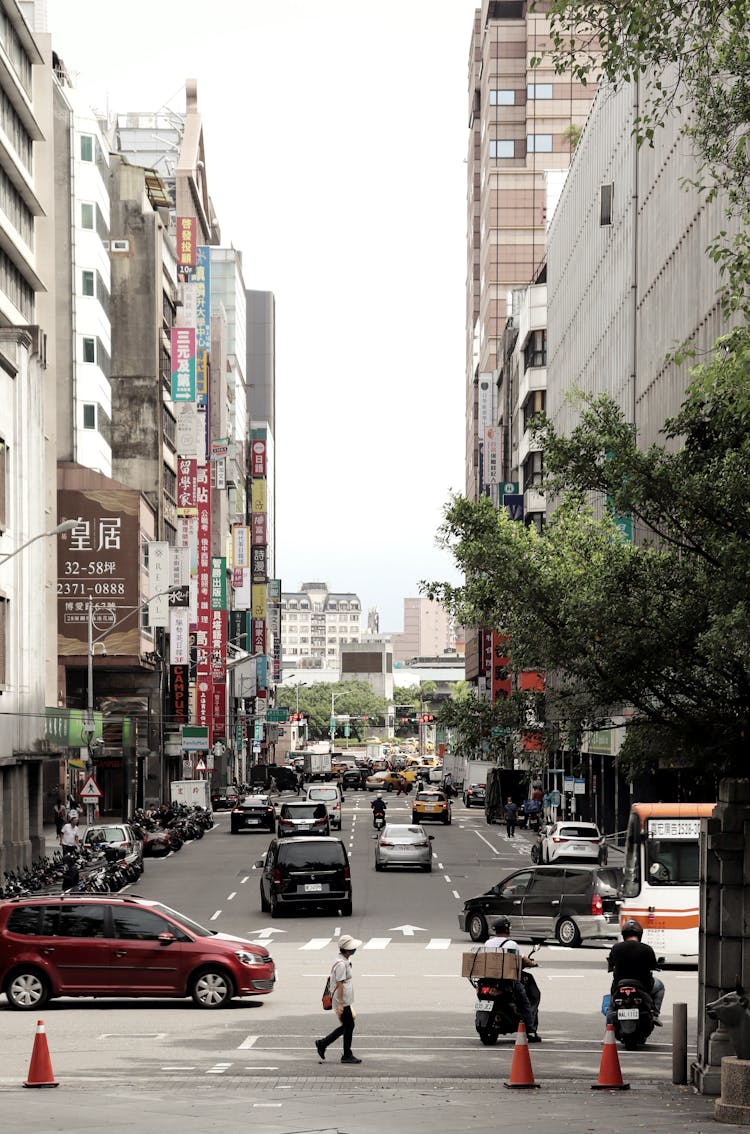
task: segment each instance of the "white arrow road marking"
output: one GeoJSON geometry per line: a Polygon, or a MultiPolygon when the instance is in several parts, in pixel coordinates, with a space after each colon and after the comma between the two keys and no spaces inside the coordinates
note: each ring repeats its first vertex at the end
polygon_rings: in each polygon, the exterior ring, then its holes
{"type": "Polygon", "coordinates": [[[392,938],[370,938],[363,946],[364,949],[385,949],[390,942],[392,938]]]}
{"type": "Polygon", "coordinates": [[[300,947],[301,950],[321,950],[325,948],[330,944],[332,939],[330,937],[326,938],[313,938],[300,947]]]}
{"type": "Polygon", "coordinates": [[[253,937],[264,938],[269,938],[275,933],[280,933],[284,934],[288,932],[282,929],[274,928],[262,928],[264,929],[248,931],[253,937]]]}
{"type": "Polygon", "coordinates": [[[238,1045],[238,1049],[248,1049],[254,1046],[256,1042],[260,1037],[257,1035],[249,1035],[238,1045]]]}
{"type": "Polygon", "coordinates": [[[413,936],[415,931],[425,931],[423,927],[406,924],[390,928],[389,932],[401,931],[404,936],[413,936]]]}

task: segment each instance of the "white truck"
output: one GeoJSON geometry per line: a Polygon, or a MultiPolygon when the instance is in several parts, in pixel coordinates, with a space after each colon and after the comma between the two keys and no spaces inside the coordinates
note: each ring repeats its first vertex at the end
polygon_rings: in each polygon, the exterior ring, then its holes
{"type": "Polygon", "coordinates": [[[331,762],[331,755],[330,751],[323,752],[306,750],[302,754],[304,762],[303,768],[305,781],[308,782],[314,780],[330,780],[332,775],[331,762]]]}
{"type": "Polygon", "coordinates": [[[384,760],[385,758],[384,749],[385,751],[385,745],[381,743],[375,743],[371,742],[366,744],[366,753],[368,762],[374,765],[384,760]]]}
{"type": "Polygon", "coordinates": [[[175,803],[186,804],[190,806],[198,805],[209,811],[211,810],[211,786],[208,780],[182,780],[170,782],[170,802],[175,803]]]}

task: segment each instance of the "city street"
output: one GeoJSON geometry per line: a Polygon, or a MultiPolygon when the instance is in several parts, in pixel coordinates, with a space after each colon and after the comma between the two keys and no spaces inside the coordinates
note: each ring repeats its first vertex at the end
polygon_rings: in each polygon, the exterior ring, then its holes
{"type": "MultiPolygon", "coordinates": [[[[253,1001],[237,1001],[226,1011],[202,1013],[188,1001],[55,1001],[43,1009],[54,1072],[63,1085],[81,1091],[122,1088],[200,1090],[201,1095],[227,1092],[295,1092],[304,1078],[304,1091],[326,1086],[382,1089],[400,1084],[421,1090],[438,1089],[495,1091],[508,1076],[513,1047],[510,1037],[491,1049],[481,1046],[473,1027],[473,990],[460,975],[461,953],[473,946],[459,930],[456,916],[464,898],[481,891],[527,860],[531,837],[520,831],[512,842],[499,827],[487,827],[481,810],[467,811],[458,801],[451,826],[432,825],[434,872],[374,872],[370,797],[352,792],[346,798],[342,835],[352,858],[355,914],[350,918],[311,913],[272,919],[260,912],[257,862],[267,846],[268,834],[230,835],[228,813],[218,813],[216,826],[204,839],[163,860],[149,860],[136,891],[161,900],[208,926],[267,943],[277,963],[278,983],[272,995],[253,1001]],[[326,1064],[320,1064],[312,1042],[333,1025],[320,1008],[320,996],[341,932],[364,940],[353,961],[358,1019],[353,1050],[364,1060],[356,1069],[340,1067],[338,1047],[330,1048],[326,1064]]],[[[570,950],[552,944],[541,948],[536,976],[542,992],[540,1023],[543,1044],[530,1050],[536,1079],[546,1087],[565,1094],[581,1092],[593,1107],[590,1088],[598,1073],[604,1027],[599,1004],[608,987],[605,942],[570,950]]],[[[671,1003],[687,1001],[692,1034],[695,1026],[696,969],[667,970],[664,1024],[644,1051],[619,1054],[624,1076],[635,1090],[654,1092],[671,1085],[671,1003]]],[[[10,1091],[26,1078],[36,1020],[10,1011],[0,1000],[5,1053],[0,1086],[10,1091]]],[[[388,806],[389,819],[408,822],[408,803],[393,797],[388,806]]],[[[290,1108],[292,1095],[285,1093],[283,1106],[290,1108]]]]}

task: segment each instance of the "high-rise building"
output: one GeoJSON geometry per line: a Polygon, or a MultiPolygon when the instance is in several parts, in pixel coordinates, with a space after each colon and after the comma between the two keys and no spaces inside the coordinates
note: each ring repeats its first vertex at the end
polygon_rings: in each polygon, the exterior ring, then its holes
{"type": "Polygon", "coordinates": [[[281,600],[283,657],[285,666],[314,669],[340,669],[341,648],[348,644],[361,642],[361,602],[356,594],[349,592],[330,592],[326,583],[320,582],[304,582],[298,592],[282,592],[281,600]]]}
{"type": "Polygon", "coordinates": [[[449,613],[439,602],[423,597],[403,599],[403,609],[404,629],[402,633],[395,633],[391,635],[394,662],[402,662],[417,658],[436,658],[456,650],[456,638],[454,622],[449,613]]]}

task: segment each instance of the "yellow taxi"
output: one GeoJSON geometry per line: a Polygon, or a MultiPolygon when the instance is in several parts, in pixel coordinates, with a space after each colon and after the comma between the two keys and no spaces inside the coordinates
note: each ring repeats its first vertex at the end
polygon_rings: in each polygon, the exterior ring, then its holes
{"type": "Polygon", "coordinates": [[[448,798],[442,791],[434,790],[424,790],[417,793],[412,806],[412,824],[422,823],[428,820],[440,821],[445,824],[451,824],[451,804],[448,798]]]}
{"type": "Polygon", "coordinates": [[[402,778],[411,784],[416,776],[416,771],[412,769],[406,769],[400,772],[388,771],[380,771],[366,779],[366,787],[368,791],[386,791],[390,792],[397,789],[399,781],[402,778]]]}

